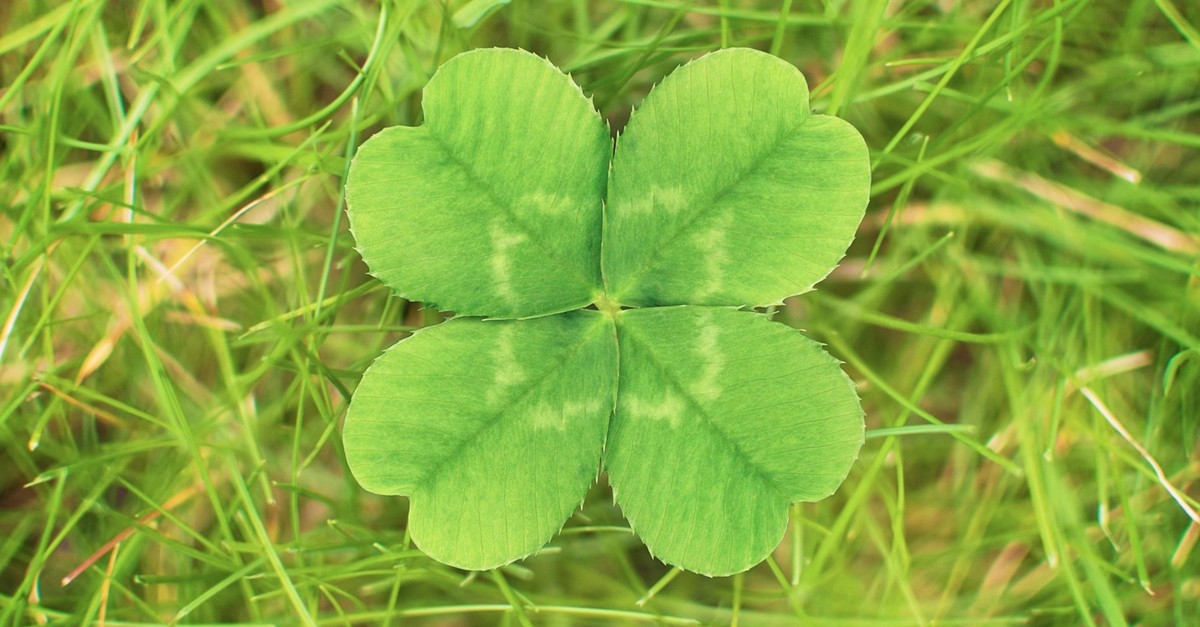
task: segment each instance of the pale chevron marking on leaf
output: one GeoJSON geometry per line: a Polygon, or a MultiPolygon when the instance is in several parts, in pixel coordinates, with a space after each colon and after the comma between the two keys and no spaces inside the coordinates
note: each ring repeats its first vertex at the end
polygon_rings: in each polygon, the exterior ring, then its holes
{"type": "Polygon", "coordinates": [[[638,397],[629,397],[624,400],[625,411],[632,417],[643,418],[667,422],[673,430],[679,426],[686,407],[683,399],[667,390],[659,400],[649,400],[638,397]]]}
{"type": "Polygon", "coordinates": [[[515,205],[530,208],[535,214],[561,214],[569,207],[574,206],[575,200],[571,197],[547,192],[543,190],[537,190],[529,194],[523,195],[515,205]]]}
{"type": "Polygon", "coordinates": [[[514,335],[517,329],[513,324],[504,324],[496,335],[496,345],[492,354],[493,364],[496,366],[493,373],[493,384],[486,394],[489,405],[496,405],[503,400],[507,389],[519,385],[525,381],[527,376],[517,360],[516,356],[514,335]]]}
{"type": "Polygon", "coordinates": [[[512,263],[509,250],[527,240],[527,236],[523,234],[510,232],[505,230],[501,221],[497,219],[491,223],[490,234],[493,247],[493,255],[491,261],[491,267],[496,288],[500,295],[510,302],[517,301],[517,295],[512,288],[512,263]]]}
{"type": "Polygon", "coordinates": [[[585,402],[569,401],[556,405],[542,404],[538,405],[531,413],[533,420],[533,428],[537,431],[548,429],[553,429],[560,432],[566,431],[569,423],[573,422],[580,418],[588,418],[604,411],[603,405],[599,400],[591,399],[585,402]]]}
{"type": "Polygon", "coordinates": [[[704,263],[703,275],[707,278],[698,287],[693,300],[700,302],[721,290],[724,284],[725,269],[729,260],[727,236],[727,232],[733,224],[733,215],[727,212],[719,215],[714,219],[711,227],[703,231],[698,232],[692,239],[695,246],[704,263]]]}
{"type": "Polygon", "coordinates": [[[696,352],[701,359],[703,366],[699,380],[695,384],[691,385],[689,390],[693,397],[703,403],[710,403],[714,401],[721,395],[722,391],[719,381],[723,366],[724,356],[719,344],[720,326],[713,321],[712,313],[707,313],[700,321],[701,328],[696,348],[696,352]]]}
{"type": "Polygon", "coordinates": [[[661,212],[669,214],[676,214],[687,205],[687,199],[681,188],[676,186],[664,187],[657,184],[652,184],[648,195],[637,201],[629,204],[630,212],[635,214],[661,212]]]}

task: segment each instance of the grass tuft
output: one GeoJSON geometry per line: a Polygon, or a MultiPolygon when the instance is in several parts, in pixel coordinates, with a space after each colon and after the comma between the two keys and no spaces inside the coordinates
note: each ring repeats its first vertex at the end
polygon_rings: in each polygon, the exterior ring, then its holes
{"type": "Polygon", "coordinates": [[[0,624],[495,624],[1093,624],[1190,624],[1199,613],[1200,343],[1200,8],[1167,0],[733,2],[642,0],[527,2],[151,0],[124,2],[0,2],[0,527],[0,624]],[[814,108],[850,119],[867,137],[874,167],[872,206],[846,261],[816,292],[792,301],[775,316],[825,341],[860,385],[870,429],[861,460],[837,496],[793,507],[789,535],[771,560],[736,578],[708,579],[657,564],[631,534],[602,481],[551,547],[521,564],[479,577],[438,564],[414,549],[405,533],[406,501],[361,492],[345,470],[338,425],[361,372],[383,348],[442,315],[396,298],[366,274],[343,219],[342,181],[356,145],[383,126],[420,122],[420,89],[437,66],[461,50],[489,46],[523,46],[569,70],[618,131],[647,90],[676,65],[707,50],[738,45],[770,50],[800,67],[812,81],[814,108]]]}

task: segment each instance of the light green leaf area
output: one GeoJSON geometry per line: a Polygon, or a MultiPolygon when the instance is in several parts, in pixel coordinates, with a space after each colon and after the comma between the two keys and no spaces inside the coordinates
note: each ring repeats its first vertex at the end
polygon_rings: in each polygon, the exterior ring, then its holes
{"type": "Polygon", "coordinates": [[[704,56],[675,71],[649,93],[618,140],[608,189],[602,266],[612,301],[638,306],[685,304],[755,306],[779,303],[784,297],[808,291],[834,268],[850,244],[868,202],[870,174],[867,147],[856,129],[838,118],[810,114],[806,81],[797,68],[771,55],[748,49],[729,49],[704,56]]]}
{"type": "Polygon", "coordinates": [[[620,361],[618,405],[610,427],[604,463],[618,504],[634,529],[658,559],[694,572],[715,576],[740,572],[766,558],[783,537],[790,502],[819,500],[832,494],[845,479],[864,439],[863,415],[854,386],[831,355],[798,332],[754,313],[725,308],[683,306],[623,311],[618,326],[620,361]]]}
{"type": "Polygon", "coordinates": [[[423,97],[425,124],[419,127],[391,127],[376,134],[361,146],[351,165],[346,190],[351,226],[359,249],[371,272],[402,296],[462,314],[511,319],[573,310],[593,302],[601,292],[599,261],[602,203],[612,145],[606,125],[576,84],[546,60],[521,50],[487,49],[462,53],[444,64],[426,86],[423,97]]]}
{"type": "Polygon", "coordinates": [[[365,489],[384,495],[410,495],[409,529],[414,542],[429,556],[447,564],[470,569],[492,568],[529,555],[547,543],[580,504],[597,475],[606,429],[615,402],[616,348],[612,319],[591,310],[521,321],[488,321],[460,318],[418,332],[385,352],[365,373],[348,409],[343,435],[347,461],[355,478],[365,489]]]}

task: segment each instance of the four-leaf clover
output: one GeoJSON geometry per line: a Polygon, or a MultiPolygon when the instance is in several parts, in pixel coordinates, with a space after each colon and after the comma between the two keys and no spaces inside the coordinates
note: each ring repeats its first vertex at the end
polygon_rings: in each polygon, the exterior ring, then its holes
{"type": "Polygon", "coordinates": [[[361,146],[345,188],[354,236],[371,272],[403,297],[457,312],[458,317],[396,343],[368,369],[352,399],[343,434],[348,465],[361,486],[375,493],[410,496],[409,528],[414,542],[432,558],[467,569],[487,569],[530,555],[548,542],[576,509],[603,467],[623,513],[654,555],[668,563],[711,576],[741,572],[765,558],[783,537],[789,503],[826,498],[843,482],[863,441],[863,415],[852,383],[832,356],[798,332],[741,308],[768,306],[813,288],[843,257],[866,207],[870,177],[867,150],[856,129],[840,119],[811,113],[804,76],[784,61],[750,49],[728,49],[703,56],[675,71],[648,94],[614,147],[607,125],[573,81],[546,60],[521,50],[489,49],[459,54],[441,67],[425,89],[423,126],[386,128],[361,146]]]}

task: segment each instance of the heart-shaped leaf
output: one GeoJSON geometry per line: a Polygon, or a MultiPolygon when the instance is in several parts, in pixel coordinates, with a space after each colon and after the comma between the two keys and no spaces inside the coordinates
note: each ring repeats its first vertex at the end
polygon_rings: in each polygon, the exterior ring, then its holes
{"type": "Polygon", "coordinates": [[[855,129],[841,119],[810,113],[806,81],[796,68],[773,56],[747,49],[728,49],[706,55],[673,72],[645,98],[619,139],[609,182],[603,248],[603,268],[609,298],[626,305],[768,305],[810,289],[835,267],[850,243],[867,205],[870,177],[867,147],[855,129]]]}
{"type": "Polygon", "coordinates": [[[763,559],[780,542],[790,502],[823,499],[843,481],[863,441],[863,417],[854,388],[832,357],[796,331],[733,307],[768,304],[808,289],[828,273],[844,253],[866,205],[870,168],[862,139],[846,122],[810,113],[804,79],[792,66],[761,52],[735,48],[708,55],[675,72],[654,89],[622,135],[607,179],[610,143],[603,123],[571,81],[539,57],[512,50],[472,51],[445,63],[425,91],[425,126],[384,130],[363,145],[352,166],[346,189],[355,236],[373,272],[403,295],[467,314],[531,320],[486,321],[458,318],[396,344],[365,373],[347,414],[344,438],[349,469],[369,491],[411,495],[410,531],[417,545],[442,562],[480,570],[528,555],[548,541],[579,503],[596,473],[602,450],[617,500],[652,552],[669,563],[712,576],[739,572],[763,559]],[[552,314],[594,303],[599,310],[552,314]]]}
{"type": "Polygon", "coordinates": [[[379,132],[361,146],[352,164],[346,189],[351,226],[361,254],[373,273],[402,296],[467,315],[519,318],[571,310],[591,303],[600,295],[599,251],[602,205],[611,147],[607,126],[572,80],[543,58],[523,51],[491,49],[460,54],[443,65],[424,90],[425,125],[418,127],[392,127],[379,132]]]}
{"type": "Polygon", "coordinates": [[[604,464],[619,506],[653,554],[664,561],[708,576],[737,573],[763,560],[779,543],[785,530],[789,503],[817,500],[830,496],[846,477],[863,441],[863,416],[853,384],[827,352],[800,333],[757,314],[725,308],[683,306],[623,311],[618,326],[620,361],[618,405],[609,432],[604,464]]]}
{"type": "Polygon", "coordinates": [[[389,348],[365,373],[349,407],[343,435],[349,467],[362,487],[379,494],[411,496],[409,527],[414,542],[426,553],[447,564],[475,570],[499,566],[532,553],[548,542],[582,501],[596,475],[615,392],[616,350],[612,320],[596,312],[583,311],[522,321],[484,321],[462,317],[421,331],[389,348]]]}

